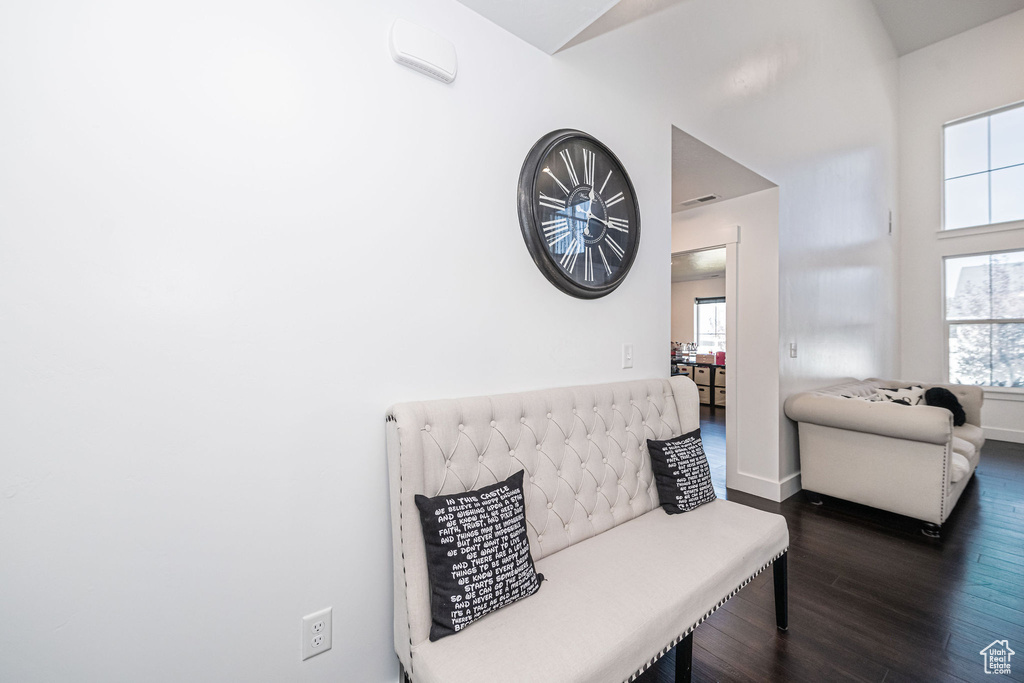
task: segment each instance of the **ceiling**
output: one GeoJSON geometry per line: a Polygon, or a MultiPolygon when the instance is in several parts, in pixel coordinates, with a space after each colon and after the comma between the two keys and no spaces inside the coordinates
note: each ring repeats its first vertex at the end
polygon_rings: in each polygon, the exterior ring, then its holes
{"type": "MultiPolygon", "coordinates": [[[[502,27],[549,54],[585,41],[687,0],[458,0],[463,4],[502,27]]],[[[899,54],[903,55],[1024,8],[1024,0],[872,0],[875,7],[899,54]]]]}
{"type": "Polygon", "coordinates": [[[872,0],[881,19],[886,28],[899,55],[903,55],[1024,8],[1024,0],[872,0]]]}
{"type": "Polygon", "coordinates": [[[708,250],[676,254],[672,256],[672,282],[690,281],[725,277],[726,248],[718,248],[708,250]]]}
{"type": "Polygon", "coordinates": [[[564,45],[563,50],[621,27],[686,0],[621,0],[606,12],[596,18],[583,30],[564,45]]]}
{"type": "Polygon", "coordinates": [[[677,212],[723,201],[773,187],[775,184],[674,126],[672,130],[672,211],[677,212]],[[710,194],[720,195],[718,199],[690,207],[681,206],[682,202],[710,194]]]}
{"type": "Polygon", "coordinates": [[[458,0],[463,4],[522,39],[549,54],[553,54],[619,2],[618,0],[458,0]]]}

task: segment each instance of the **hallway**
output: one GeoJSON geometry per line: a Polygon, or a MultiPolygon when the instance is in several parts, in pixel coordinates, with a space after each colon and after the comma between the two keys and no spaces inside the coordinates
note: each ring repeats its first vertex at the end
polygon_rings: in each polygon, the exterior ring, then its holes
{"type": "Polygon", "coordinates": [[[709,466],[713,485],[716,495],[720,498],[727,498],[726,491],[726,435],[725,431],[726,413],[724,406],[713,410],[710,406],[700,405],[700,418],[701,438],[709,466]]]}

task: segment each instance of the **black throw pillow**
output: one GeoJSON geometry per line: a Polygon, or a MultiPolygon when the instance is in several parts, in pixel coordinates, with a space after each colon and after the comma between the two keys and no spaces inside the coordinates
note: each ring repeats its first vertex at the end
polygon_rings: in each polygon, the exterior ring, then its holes
{"type": "Polygon", "coordinates": [[[533,594],[539,589],[543,576],[536,573],[527,536],[523,487],[523,471],[519,471],[504,481],[466,493],[442,495],[431,498],[416,494],[415,501],[420,513],[425,542],[431,598],[432,623],[429,638],[434,641],[457,632],[490,612],[533,594]]]}
{"type": "Polygon", "coordinates": [[[689,511],[716,499],[711,479],[709,466],[703,448],[699,429],[665,441],[647,440],[647,446],[650,454],[661,506],[668,514],[676,514],[689,511]]]}
{"type": "Polygon", "coordinates": [[[928,389],[925,393],[925,401],[927,405],[945,408],[953,414],[954,426],[961,426],[965,424],[966,420],[965,412],[955,395],[948,389],[941,387],[935,387],[928,389]]]}

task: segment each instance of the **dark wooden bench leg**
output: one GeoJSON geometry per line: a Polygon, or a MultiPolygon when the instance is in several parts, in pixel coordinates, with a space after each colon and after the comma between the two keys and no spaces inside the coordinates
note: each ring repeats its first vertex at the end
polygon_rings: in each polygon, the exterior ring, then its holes
{"type": "Polygon", "coordinates": [[[787,563],[788,557],[788,553],[786,553],[774,561],[773,565],[774,587],[774,594],[777,626],[779,630],[784,631],[788,630],[788,568],[787,563]]]}
{"type": "Polygon", "coordinates": [[[677,644],[675,656],[676,660],[675,683],[690,683],[692,671],[692,647],[693,631],[677,644]]]}
{"type": "Polygon", "coordinates": [[[941,538],[941,526],[933,523],[926,523],[922,523],[921,532],[927,537],[936,539],[941,538]]]}

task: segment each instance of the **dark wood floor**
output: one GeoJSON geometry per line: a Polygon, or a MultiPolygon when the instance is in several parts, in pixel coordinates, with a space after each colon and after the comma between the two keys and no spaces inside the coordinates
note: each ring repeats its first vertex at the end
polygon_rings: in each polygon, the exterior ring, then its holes
{"type": "Polygon", "coordinates": [[[708,406],[700,405],[700,424],[702,441],[708,461],[713,485],[716,493],[719,497],[727,497],[726,482],[725,418],[725,410],[722,406],[713,410],[708,406]]]}
{"type": "MultiPolygon", "coordinates": [[[[779,504],[728,490],[728,499],[783,514],[787,518],[791,537],[789,557],[789,632],[775,630],[771,571],[764,572],[695,631],[693,653],[694,681],[990,681],[996,677],[985,675],[980,650],[996,639],[1008,639],[1010,647],[1020,654],[1011,659],[1012,674],[996,680],[1024,680],[1024,445],[990,441],[983,448],[980,467],[944,528],[941,542],[922,536],[914,520],[827,498],[821,508],[810,505],[801,493],[779,504]]],[[[640,679],[644,683],[672,682],[675,658],[672,653],[640,679]]]]}

